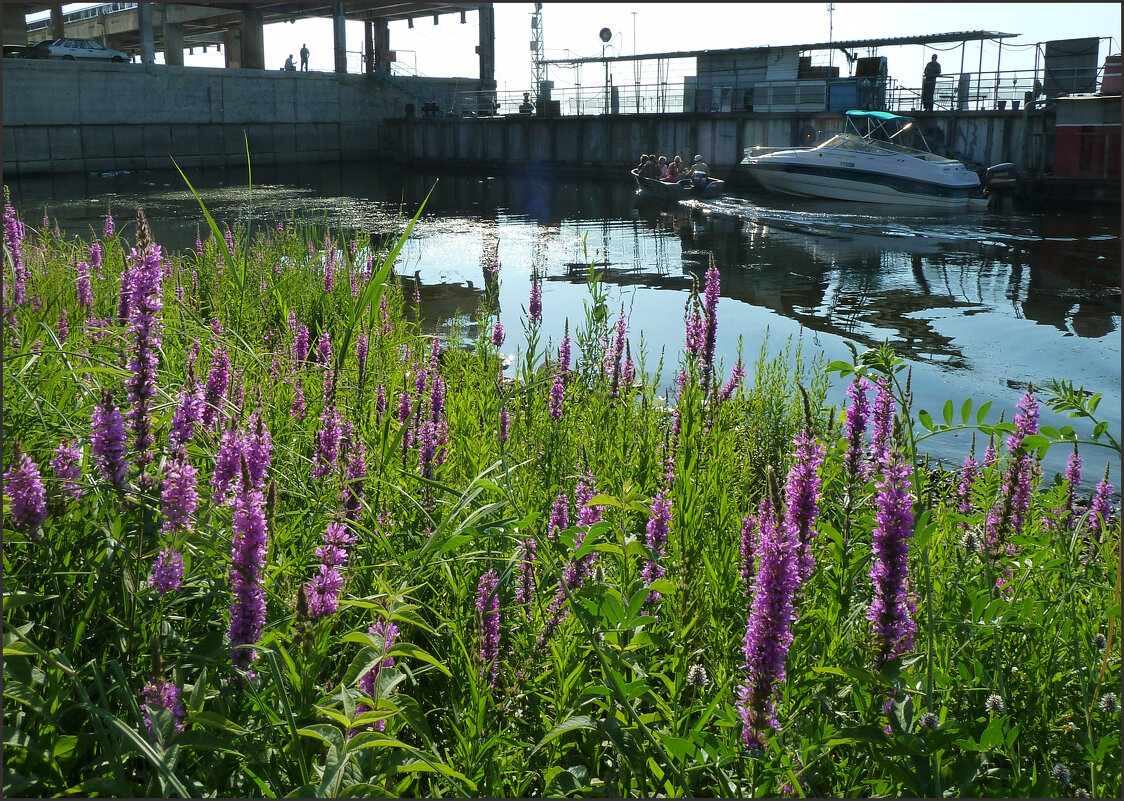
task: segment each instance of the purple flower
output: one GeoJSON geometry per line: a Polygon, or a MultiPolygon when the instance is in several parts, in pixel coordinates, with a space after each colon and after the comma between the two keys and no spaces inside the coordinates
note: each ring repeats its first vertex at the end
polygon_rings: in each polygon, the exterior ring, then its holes
{"type": "Polygon", "coordinates": [[[569,527],[568,511],[569,503],[568,496],[564,493],[560,493],[556,498],[553,504],[548,532],[548,537],[552,540],[556,540],[558,532],[569,527]]]}
{"type": "Polygon", "coordinates": [[[505,407],[500,410],[499,421],[499,441],[501,445],[505,445],[508,442],[510,419],[509,413],[506,407],[505,407]]]}
{"type": "Polygon", "coordinates": [[[717,318],[717,309],[720,292],[720,275],[711,256],[711,262],[706,274],[704,293],[704,304],[706,316],[706,324],[701,357],[702,361],[704,384],[708,384],[713,368],[713,362],[716,340],[717,318]]]}
{"type": "MultiPolygon", "coordinates": [[[[668,536],[672,512],[668,491],[664,488],[652,500],[649,520],[646,526],[646,544],[655,557],[662,557],[668,536]]],[[[654,558],[650,558],[642,571],[642,577],[649,585],[664,575],[665,570],[654,558]]],[[[654,604],[660,600],[660,593],[653,591],[647,596],[646,605],[654,604]]]]}
{"type": "Polygon", "coordinates": [[[418,433],[419,467],[424,478],[430,479],[434,477],[433,463],[437,448],[437,425],[428,419],[421,423],[418,433]]]}
{"type": "Polygon", "coordinates": [[[743,581],[743,591],[748,595],[752,593],[756,568],[756,517],[751,513],[742,519],[741,540],[741,552],[740,571],[743,581]]]}
{"type": "Polygon", "coordinates": [[[99,403],[94,408],[91,421],[92,433],[91,438],[92,454],[104,478],[119,486],[124,484],[128,466],[126,459],[126,434],[123,419],[107,389],[99,403]]]}
{"type": "Polygon", "coordinates": [[[759,529],[757,551],[760,561],[743,647],[747,677],[739,688],[737,709],[743,723],[743,742],[748,749],[763,748],[765,728],[779,728],[774,711],[774,698],[785,677],[785,662],[792,639],[791,627],[794,617],[792,602],[797,583],[796,555],[792,539],[783,532],[778,522],[771,492],[767,492],[760,504],[757,517],[759,529]]]}
{"type": "Polygon", "coordinates": [[[1075,444],[1074,448],[1068,460],[1065,473],[1066,493],[1063,509],[1061,511],[1060,522],[1067,530],[1072,522],[1073,507],[1076,490],[1080,486],[1083,461],[1078,452],[1075,444]]]}
{"type": "Polygon", "coordinates": [[[162,549],[153,565],[152,572],[149,578],[148,585],[156,590],[157,595],[162,595],[179,590],[183,583],[184,565],[182,554],[170,549],[162,549]]]}
{"type": "Polygon", "coordinates": [[[872,431],[871,454],[870,459],[872,464],[879,466],[888,455],[890,438],[895,411],[895,400],[892,393],[891,380],[888,376],[881,376],[876,381],[877,391],[871,411],[872,431]]]}
{"type": "Polygon", "coordinates": [[[81,498],[84,492],[78,481],[81,477],[82,471],[81,465],[82,449],[72,442],[62,442],[57,448],[55,454],[50,463],[54,473],[62,482],[62,490],[75,499],[81,498]]]}
{"type": "Polygon", "coordinates": [[[334,286],[334,275],[336,264],[336,254],[335,249],[330,237],[325,237],[326,263],[324,278],[324,293],[332,293],[334,286]]]}
{"type": "Polygon", "coordinates": [[[233,521],[234,534],[228,580],[232,588],[233,602],[230,609],[231,618],[228,634],[232,663],[247,669],[259,655],[252,649],[240,647],[258,642],[264,627],[266,609],[262,577],[267,549],[267,532],[262,491],[244,487],[236,499],[233,521]]]}
{"type": "Polygon", "coordinates": [[[172,532],[179,528],[193,530],[191,515],[195,512],[198,498],[196,486],[196,470],[189,462],[185,452],[181,451],[173,461],[169,462],[161,496],[161,513],[166,519],[161,528],[162,533],[172,532]]]}
{"type": "Polygon", "coordinates": [[[214,496],[216,504],[224,502],[230,489],[239,483],[243,454],[243,440],[233,428],[229,427],[223,432],[215,458],[215,467],[212,475],[211,484],[214,490],[214,496]]]}
{"type": "Polygon", "coordinates": [[[224,231],[224,236],[228,249],[233,256],[235,252],[235,246],[233,234],[230,228],[226,228],[224,231]]]}
{"type": "Polygon", "coordinates": [[[845,412],[847,449],[844,464],[846,476],[862,480],[866,478],[867,470],[862,457],[864,435],[870,414],[869,404],[866,395],[871,383],[863,376],[856,376],[849,387],[847,393],[852,402],[845,412]]]}
{"type": "Polygon", "coordinates": [[[230,376],[230,361],[225,349],[220,347],[213,352],[204,394],[204,406],[202,412],[202,423],[205,429],[210,429],[219,421],[221,412],[220,405],[222,399],[225,395],[230,376]]]}
{"type": "Polygon", "coordinates": [[[877,644],[875,664],[880,666],[886,661],[909,653],[913,648],[916,625],[912,618],[913,608],[908,596],[908,541],[912,535],[913,519],[909,489],[910,467],[895,453],[884,464],[883,479],[877,483],[876,525],[872,535],[873,562],[869,574],[873,584],[873,598],[867,613],[867,619],[872,622],[877,644]]]}
{"type": "Polygon", "coordinates": [[[797,435],[794,441],[793,465],[789,472],[785,492],[785,503],[784,530],[794,543],[799,580],[798,587],[807,581],[814,568],[814,558],[811,551],[811,540],[816,535],[814,524],[818,511],[818,502],[821,486],[817,471],[824,460],[826,451],[808,431],[804,430],[797,435]]]}
{"type": "Polygon", "coordinates": [[[434,373],[430,391],[430,408],[431,412],[430,419],[436,424],[444,411],[445,396],[445,385],[443,379],[438,375],[434,373]]]}
{"type": "MultiPolygon", "coordinates": [[[[149,709],[163,708],[172,711],[174,733],[184,732],[185,726],[183,722],[185,711],[181,698],[181,689],[171,682],[159,680],[154,683],[150,682],[146,684],[140,698],[144,712],[144,721],[152,737],[157,739],[158,733],[150,716],[149,709]]],[[[111,232],[112,226],[112,218],[107,218],[107,230],[111,232]]]]}
{"type": "Polygon", "coordinates": [[[361,331],[356,340],[356,356],[359,369],[362,372],[365,368],[369,346],[367,332],[361,331]]]}
{"type": "Polygon", "coordinates": [[[529,302],[528,311],[530,323],[533,325],[537,324],[541,321],[542,313],[541,288],[541,283],[533,276],[529,302]]]}
{"type": "Polygon", "coordinates": [[[339,452],[339,447],[342,436],[341,419],[338,410],[333,407],[329,406],[323,412],[320,418],[321,426],[317,431],[315,436],[316,444],[316,463],[312,470],[312,478],[321,478],[330,474],[335,468],[339,452]]]}
{"type": "Polygon", "coordinates": [[[26,283],[28,276],[27,270],[22,260],[22,242],[25,230],[23,225],[18,219],[15,208],[6,204],[4,208],[4,233],[5,241],[13,267],[12,300],[15,306],[22,305],[26,299],[26,283]]]}
{"type": "Polygon", "coordinates": [[[384,386],[380,384],[377,388],[376,393],[376,414],[381,421],[387,410],[387,400],[384,386]]]}
{"type": "Polygon", "coordinates": [[[685,306],[685,337],[684,346],[688,358],[693,361],[698,361],[704,349],[706,333],[703,318],[699,308],[697,293],[693,292],[685,306]]]}
{"type": "Polygon", "coordinates": [[[90,266],[84,261],[79,261],[76,268],[77,275],[76,292],[77,307],[91,310],[93,306],[93,295],[90,277],[90,266]]]}
{"type": "Polygon", "coordinates": [[[982,465],[985,470],[995,464],[998,458],[998,453],[995,444],[994,438],[989,438],[989,444],[985,451],[985,454],[982,465]]]}
{"type": "Polygon", "coordinates": [[[500,637],[500,619],[498,589],[498,577],[495,570],[490,569],[482,575],[479,581],[476,605],[480,624],[480,647],[478,655],[483,664],[481,672],[487,676],[489,685],[494,685],[498,669],[497,659],[500,637]]]}
{"type": "Polygon", "coordinates": [[[499,348],[503,343],[505,339],[504,329],[502,323],[498,320],[496,320],[492,329],[491,340],[493,347],[499,348]]]}
{"type": "Polygon", "coordinates": [[[575,490],[575,504],[578,510],[578,516],[577,525],[587,527],[602,520],[601,514],[603,507],[595,505],[591,506],[587,504],[595,497],[595,478],[590,474],[586,474],[578,484],[575,490]]]}
{"type": "Polygon", "coordinates": [[[365,446],[356,438],[350,446],[347,463],[347,474],[346,497],[344,505],[346,518],[353,522],[358,520],[363,498],[365,479],[367,475],[365,446]]]}
{"type": "Polygon", "coordinates": [[[1096,485],[1094,498],[1090,508],[1089,517],[1092,522],[1095,531],[1103,533],[1106,529],[1113,512],[1113,507],[1110,498],[1114,488],[1112,484],[1108,482],[1108,467],[1106,466],[1105,477],[1096,485]]]}
{"type": "Polygon", "coordinates": [[[563,377],[560,373],[555,376],[550,392],[548,406],[549,415],[552,419],[561,420],[563,413],[564,391],[563,377]]]}
{"type": "Polygon", "coordinates": [[[537,544],[533,537],[528,537],[520,541],[520,555],[515,593],[517,603],[521,605],[525,617],[530,617],[530,606],[533,600],[535,591],[535,577],[536,569],[535,560],[537,544]]]}
{"type": "Polygon", "coordinates": [[[293,417],[298,420],[304,420],[306,409],[306,402],[302,386],[299,382],[294,385],[294,393],[290,408],[290,412],[293,417]]]}
{"type": "Polygon", "coordinates": [[[1039,404],[1033,396],[1032,391],[1028,389],[1016,406],[1016,414],[1014,420],[1015,429],[1009,436],[1006,443],[1007,450],[1014,455],[1027,436],[1036,434],[1038,430],[1038,421],[1040,410],[1039,404]]]}
{"type": "Polygon", "coordinates": [[[102,277],[102,268],[104,253],[101,243],[95,241],[90,248],[90,267],[101,281],[102,277]]]}
{"type": "MultiPolygon", "coordinates": [[[[361,677],[359,681],[360,689],[372,699],[377,701],[376,694],[380,672],[384,669],[389,669],[395,665],[395,657],[385,657],[373,668],[361,677]]],[[[394,645],[400,631],[392,622],[379,620],[372,626],[368,628],[368,632],[374,636],[382,638],[384,645],[384,652],[389,651],[394,645]]],[[[357,715],[372,711],[372,707],[363,702],[356,706],[357,715]]],[[[379,731],[385,731],[385,718],[374,722],[374,728],[379,731]]]]}
{"type": "Polygon", "coordinates": [[[5,493],[11,502],[10,512],[16,528],[28,531],[37,539],[40,535],[35,531],[46,518],[46,493],[38,465],[24,453],[17,451],[13,463],[4,475],[5,493]]]}
{"type": "Polygon", "coordinates": [[[196,424],[202,420],[206,406],[201,386],[190,369],[184,389],[179,393],[179,401],[172,417],[169,438],[174,446],[188,442],[193,438],[196,424]]]}
{"type": "Polygon", "coordinates": [[[564,381],[568,374],[571,355],[571,341],[568,332],[568,321],[567,323],[567,332],[564,336],[559,347],[558,354],[559,374],[564,381]]]}
{"type": "Polygon", "coordinates": [[[336,520],[328,524],[326,531],[322,538],[324,544],[315,551],[321,562],[318,575],[306,584],[306,591],[308,595],[309,615],[314,619],[334,614],[338,609],[338,597],[343,584],[343,578],[338,569],[347,565],[349,558],[348,549],[356,540],[348,531],[345,525],[336,520]]]}
{"type": "Polygon", "coordinates": [[[109,238],[113,236],[115,229],[114,220],[111,214],[107,213],[104,225],[104,238],[109,238]]]}
{"type": "Polygon", "coordinates": [[[329,365],[331,361],[331,343],[327,331],[323,331],[317,343],[317,362],[325,366],[329,365]]]}
{"type": "Polygon", "coordinates": [[[720,397],[720,402],[724,403],[729,401],[733,394],[740,386],[742,381],[746,375],[746,371],[740,360],[732,368],[730,378],[721,390],[720,397]]]}
{"type": "Polygon", "coordinates": [[[271,436],[260,410],[256,410],[251,416],[248,424],[249,434],[242,438],[241,449],[246,461],[246,466],[252,486],[257,489],[263,489],[266,474],[271,464],[272,446],[271,436]]]}
{"type": "Polygon", "coordinates": [[[301,323],[296,329],[293,345],[292,356],[295,365],[299,365],[304,362],[307,358],[309,350],[309,329],[301,323]]]}

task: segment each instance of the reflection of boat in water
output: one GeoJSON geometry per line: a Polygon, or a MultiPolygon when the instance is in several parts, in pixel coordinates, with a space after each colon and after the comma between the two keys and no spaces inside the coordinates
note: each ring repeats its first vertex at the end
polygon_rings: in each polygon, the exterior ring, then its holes
{"type": "Polygon", "coordinates": [[[689,178],[684,178],[674,182],[641,177],[636,169],[632,169],[631,173],[636,183],[640,197],[673,201],[683,200],[691,198],[711,198],[720,197],[724,192],[725,184],[723,180],[707,177],[705,182],[697,182],[689,178]]]}
{"type": "Polygon", "coordinates": [[[979,176],[965,167],[960,161],[933,154],[911,118],[885,112],[851,110],[846,112],[848,130],[812,147],[783,149],[767,148],[749,148],[741,165],[768,190],[802,197],[825,198],[857,202],[975,211],[985,211],[989,202],[982,192],[979,176]],[[914,137],[919,147],[901,145],[908,133],[914,137]]]}

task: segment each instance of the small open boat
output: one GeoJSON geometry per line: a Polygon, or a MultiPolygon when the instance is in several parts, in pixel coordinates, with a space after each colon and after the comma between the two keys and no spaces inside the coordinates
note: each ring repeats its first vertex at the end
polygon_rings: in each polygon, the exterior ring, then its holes
{"type": "Polygon", "coordinates": [[[638,194],[645,198],[660,199],[671,201],[677,201],[692,198],[713,198],[721,196],[724,191],[725,181],[708,177],[706,183],[700,186],[689,178],[683,178],[675,182],[639,177],[638,169],[634,168],[630,171],[637,185],[638,194]]]}

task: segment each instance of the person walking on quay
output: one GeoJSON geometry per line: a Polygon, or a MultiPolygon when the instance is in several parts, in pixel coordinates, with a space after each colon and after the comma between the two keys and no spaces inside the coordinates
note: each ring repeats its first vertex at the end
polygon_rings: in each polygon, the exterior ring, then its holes
{"type": "Polygon", "coordinates": [[[300,71],[308,71],[308,65],[309,51],[306,44],[302,44],[302,47],[299,53],[300,59],[300,71]]]}
{"type": "Polygon", "coordinates": [[[941,68],[936,54],[933,54],[929,63],[925,66],[923,74],[922,93],[922,106],[924,111],[933,111],[934,99],[936,80],[941,74],[941,68]]]}

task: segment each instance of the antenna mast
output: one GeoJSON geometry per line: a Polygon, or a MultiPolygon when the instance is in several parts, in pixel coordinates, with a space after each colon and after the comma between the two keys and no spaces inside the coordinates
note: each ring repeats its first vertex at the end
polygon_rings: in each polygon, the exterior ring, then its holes
{"type": "Polygon", "coordinates": [[[536,99],[536,105],[540,97],[542,83],[545,79],[545,66],[543,62],[544,57],[543,36],[542,3],[536,2],[531,22],[532,38],[530,45],[532,56],[533,80],[533,92],[536,99]]]}

